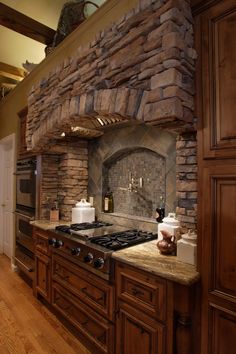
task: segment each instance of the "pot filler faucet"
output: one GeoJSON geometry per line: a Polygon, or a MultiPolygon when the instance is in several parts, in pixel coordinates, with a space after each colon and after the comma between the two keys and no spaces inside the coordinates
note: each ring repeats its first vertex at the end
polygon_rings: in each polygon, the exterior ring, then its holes
{"type": "Polygon", "coordinates": [[[125,191],[137,193],[138,191],[138,189],[142,189],[143,187],[143,177],[141,177],[137,178],[133,177],[132,172],[129,172],[129,184],[128,188],[121,187],[117,188],[120,190],[125,190],[125,191]]]}

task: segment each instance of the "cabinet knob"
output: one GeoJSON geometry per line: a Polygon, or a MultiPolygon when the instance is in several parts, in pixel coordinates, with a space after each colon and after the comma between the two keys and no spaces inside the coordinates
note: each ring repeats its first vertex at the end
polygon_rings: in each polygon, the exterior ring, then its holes
{"type": "Polygon", "coordinates": [[[94,267],[98,269],[102,269],[104,265],[104,259],[100,257],[101,258],[96,259],[94,262],[94,267]]]}
{"type": "Polygon", "coordinates": [[[72,248],[71,250],[71,254],[74,255],[79,255],[81,251],[82,250],[78,247],[76,248],[72,248]]]}
{"type": "Polygon", "coordinates": [[[92,253],[89,252],[84,258],[84,262],[87,263],[92,263],[93,259],[93,257],[92,253]]]}
{"type": "Polygon", "coordinates": [[[132,293],[134,296],[139,295],[140,296],[144,296],[144,293],[141,291],[135,288],[132,288],[132,293]]]}
{"type": "Polygon", "coordinates": [[[65,243],[61,240],[58,240],[54,238],[48,240],[49,245],[51,245],[55,248],[59,248],[63,246],[64,244],[65,243]]]}

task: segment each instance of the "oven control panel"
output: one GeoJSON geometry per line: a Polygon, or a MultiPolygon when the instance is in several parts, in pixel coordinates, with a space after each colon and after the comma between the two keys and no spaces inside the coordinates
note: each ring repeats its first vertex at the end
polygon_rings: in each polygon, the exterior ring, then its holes
{"type": "Polygon", "coordinates": [[[110,270],[110,252],[107,253],[95,248],[92,248],[84,243],[81,243],[70,240],[65,237],[61,236],[60,237],[56,236],[58,237],[53,237],[48,240],[49,244],[56,253],[64,256],[71,261],[76,263],[86,269],[89,269],[96,274],[101,276],[105,275],[109,276],[110,270]]]}

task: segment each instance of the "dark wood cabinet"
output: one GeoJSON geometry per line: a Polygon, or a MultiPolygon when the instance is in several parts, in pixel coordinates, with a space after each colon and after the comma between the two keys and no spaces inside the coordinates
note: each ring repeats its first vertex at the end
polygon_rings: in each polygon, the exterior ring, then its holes
{"type": "Polygon", "coordinates": [[[117,348],[116,353],[129,354],[145,353],[146,354],[164,354],[164,338],[165,326],[149,317],[137,311],[132,307],[124,303],[120,307],[118,314],[117,323],[117,348]]]}
{"type": "Polygon", "coordinates": [[[236,220],[236,164],[221,164],[219,160],[217,164],[205,167],[203,177],[204,185],[209,188],[204,188],[204,195],[202,203],[205,207],[205,212],[202,218],[204,229],[204,235],[202,235],[202,263],[203,295],[202,332],[202,339],[203,343],[202,354],[229,353],[228,348],[235,347],[235,343],[236,324],[235,320],[236,310],[236,240],[235,236],[236,220]],[[227,337],[231,336],[231,340],[225,340],[225,332],[227,332],[227,337]],[[221,349],[217,346],[220,345],[221,349]]]}
{"type": "Polygon", "coordinates": [[[70,323],[76,327],[79,331],[90,343],[90,347],[93,348],[93,352],[99,353],[110,354],[114,354],[114,325],[103,317],[102,317],[97,313],[95,312],[83,302],[79,300],[76,296],[71,293],[65,288],[61,286],[58,283],[54,282],[52,284],[52,303],[55,309],[61,313],[70,323]]]}
{"type": "Polygon", "coordinates": [[[236,47],[235,43],[236,23],[236,4],[234,0],[228,0],[220,2],[206,11],[201,16],[201,22],[202,26],[201,30],[202,38],[201,48],[202,56],[201,60],[202,78],[202,91],[203,103],[202,107],[203,119],[202,124],[203,142],[203,150],[204,158],[226,158],[235,157],[236,143],[236,121],[235,116],[236,94],[235,88],[236,82],[236,47]]]}
{"type": "Polygon", "coordinates": [[[52,278],[53,282],[56,282],[65,288],[72,293],[89,306],[99,314],[112,321],[114,320],[114,315],[113,311],[114,307],[114,300],[113,287],[106,281],[96,276],[85,270],[80,267],[57,254],[55,250],[52,259],[52,278]]]}
{"type": "Polygon", "coordinates": [[[166,325],[164,321],[166,318],[166,305],[167,301],[166,280],[156,277],[123,264],[118,263],[116,267],[116,286],[117,310],[116,353],[129,354],[134,354],[139,352],[147,354],[164,354],[165,346],[165,338],[164,334],[166,325]]]}
{"type": "Polygon", "coordinates": [[[113,287],[105,280],[82,268],[74,262],[70,262],[63,254],[60,250],[54,249],[52,251],[52,305],[74,325],[85,338],[94,351],[96,347],[96,353],[114,354],[114,296],[113,287]]]}
{"type": "Polygon", "coordinates": [[[36,293],[41,295],[50,302],[50,267],[50,261],[49,257],[48,257],[37,251],[36,250],[35,259],[36,265],[35,270],[36,268],[35,281],[35,289],[36,293]]]}
{"type": "Polygon", "coordinates": [[[41,295],[49,302],[51,302],[51,264],[50,249],[48,243],[48,235],[47,231],[42,230],[38,228],[34,227],[33,230],[33,234],[35,241],[35,271],[34,292],[35,296],[41,295]]]}
{"type": "Polygon", "coordinates": [[[165,279],[158,278],[150,274],[146,274],[131,268],[122,265],[117,266],[116,281],[117,286],[116,288],[118,298],[131,305],[150,316],[162,321],[166,319],[166,293],[167,283],[165,279]]]}
{"type": "Polygon", "coordinates": [[[197,74],[197,114],[199,121],[198,133],[199,167],[199,228],[199,265],[202,281],[201,349],[201,354],[230,354],[235,352],[236,336],[236,240],[235,236],[236,224],[236,121],[235,117],[236,103],[236,42],[235,38],[236,30],[236,2],[231,0],[212,1],[211,6],[195,17],[196,39],[196,46],[198,54],[197,74]]]}
{"type": "Polygon", "coordinates": [[[211,303],[210,308],[210,322],[212,329],[212,334],[210,338],[209,345],[209,353],[220,354],[234,354],[235,352],[236,325],[236,312],[225,309],[227,308],[222,308],[211,303]]]}
{"type": "Polygon", "coordinates": [[[105,279],[94,273],[80,260],[68,253],[74,246],[74,242],[68,238],[64,240],[61,246],[49,245],[48,240],[55,238],[55,232],[48,230],[43,230],[38,227],[34,226],[33,231],[35,242],[35,271],[34,292],[35,296],[41,296],[45,299],[75,328],[87,347],[92,353],[101,354],[198,354],[198,348],[193,339],[194,319],[193,314],[194,296],[194,287],[178,284],[151,273],[126,264],[120,261],[113,261],[114,271],[110,280],[105,279]]]}
{"type": "Polygon", "coordinates": [[[116,310],[117,314],[116,325],[116,354],[133,354],[137,353],[154,354],[197,354],[199,353],[193,330],[197,333],[197,316],[194,316],[194,306],[195,304],[194,295],[197,294],[194,287],[181,285],[167,280],[147,272],[128,265],[121,262],[117,262],[115,271],[116,287],[116,310]]]}

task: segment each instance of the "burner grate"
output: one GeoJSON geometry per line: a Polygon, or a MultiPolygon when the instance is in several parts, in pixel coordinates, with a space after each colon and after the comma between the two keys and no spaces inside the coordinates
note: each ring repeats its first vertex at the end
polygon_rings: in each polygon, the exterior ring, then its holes
{"type": "Polygon", "coordinates": [[[55,230],[69,234],[71,234],[71,230],[78,231],[93,229],[102,227],[107,226],[113,226],[111,225],[113,224],[100,221],[96,221],[89,223],[90,222],[79,223],[75,223],[70,225],[59,225],[55,227],[55,230]]]}
{"type": "Polygon", "coordinates": [[[130,246],[149,241],[157,238],[157,234],[155,234],[147,232],[135,230],[126,230],[128,231],[114,233],[109,235],[103,236],[94,237],[90,239],[90,242],[101,246],[111,250],[117,250],[130,246]]]}
{"type": "Polygon", "coordinates": [[[69,234],[71,234],[70,230],[70,226],[66,225],[59,225],[55,227],[55,230],[63,232],[69,234]]]}
{"type": "Polygon", "coordinates": [[[86,230],[91,229],[98,228],[106,226],[112,226],[112,224],[100,221],[95,221],[91,223],[86,222],[82,223],[77,223],[71,224],[70,228],[75,231],[86,230]]]}

